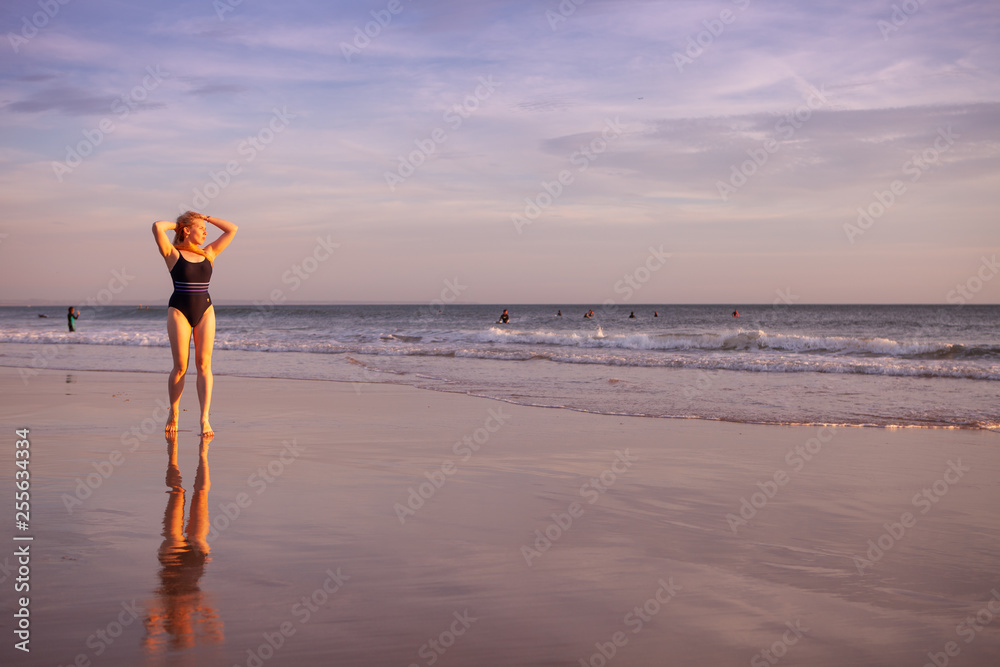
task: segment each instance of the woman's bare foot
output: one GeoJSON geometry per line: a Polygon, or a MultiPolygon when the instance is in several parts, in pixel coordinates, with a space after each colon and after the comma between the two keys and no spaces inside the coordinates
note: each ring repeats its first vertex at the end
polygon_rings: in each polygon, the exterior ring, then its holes
{"type": "Polygon", "coordinates": [[[202,431],[200,435],[203,437],[214,437],[214,433],[210,424],[207,420],[202,422],[202,431]]]}
{"type": "Polygon", "coordinates": [[[176,434],[178,430],[178,417],[177,413],[171,410],[168,417],[165,427],[165,433],[170,434],[176,434]]]}

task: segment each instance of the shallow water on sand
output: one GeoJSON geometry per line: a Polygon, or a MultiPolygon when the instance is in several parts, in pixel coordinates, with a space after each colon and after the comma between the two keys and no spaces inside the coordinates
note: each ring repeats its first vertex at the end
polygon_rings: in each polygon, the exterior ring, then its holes
{"type": "MultiPolygon", "coordinates": [[[[4,423],[31,427],[33,491],[32,621],[37,640],[27,660],[3,646],[5,664],[70,665],[81,656],[91,664],[289,666],[306,664],[389,665],[594,665],[613,647],[620,665],[743,664],[788,636],[786,664],[831,665],[917,664],[956,638],[955,626],[984,606],[996,582],[995,508],[1000,468],[994,434],[980,431],[784,428],[688,421],[633,419],[529,408],[401,387],[217,377],[212,421],[219,435],[204,450],[195,434],[194,397],[185,395],[176,449],[158,433],[162,375],[44,371],[18,390],[18,413],[3,414],[4,423]],[[941,478],[951,480],[926,515],[910,499],[941,478]],[[882,535],[905,510],[917,517],[898,539],[882,535]],[[741,516],[750,497],[754,514],[734,531],[727,515],[741,516]],[[886,547],[859,571],[871,538],[886,547]],[[945,476],[950,460],[961,462],[963,477],[945,476]],[[766,494],[769,482],[782,470],[789,478],[766,494]],[[804,447],[809,460],[788,456],[804,447]]],[[[966,664],[995,664],[1000,655],[1000,630],[988,625],[962,652],[966,664]]]]}

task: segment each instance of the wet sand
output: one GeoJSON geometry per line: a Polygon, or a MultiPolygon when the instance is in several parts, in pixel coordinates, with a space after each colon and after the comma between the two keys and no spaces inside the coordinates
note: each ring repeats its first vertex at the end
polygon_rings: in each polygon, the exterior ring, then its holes
{"type": "Polygon", "coordinates": [[[162,435],[166,375],[41,370],[24,382],[16,369],[0,368],[7,480],[14,475],[15,429],[30,428],[31,522],[25,533],[8,524],[9,547],[1,558],[5,637],[0,656],[11,665],[600,665],[925,665],[1000,665],[1000,438],[993,432],[760,426],[713,422],[612,417],[521,406],[400,386],[216,377],[212,421],[218,435],[204,449],[199,444],[194,376],[189,375],[176,449],[162,435]],[[14,535],[30,535],[30,654],[14,649],[8,620],[17,607],[14,535]]]}

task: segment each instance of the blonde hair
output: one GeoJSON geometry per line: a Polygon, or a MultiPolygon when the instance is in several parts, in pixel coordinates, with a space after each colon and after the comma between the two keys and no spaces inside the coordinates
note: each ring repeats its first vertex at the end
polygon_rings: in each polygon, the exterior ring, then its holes
{"type": "Polygon", "coordinates": [[[172,244],[177,248],[181,249],[204,256],[207,259],[213,259],[207,251],[188,240],[190,228],[197,222],[205,218],[200,214],[192,211],[188,211],[178,217],[176,221],[175,236],[172,244]]]}

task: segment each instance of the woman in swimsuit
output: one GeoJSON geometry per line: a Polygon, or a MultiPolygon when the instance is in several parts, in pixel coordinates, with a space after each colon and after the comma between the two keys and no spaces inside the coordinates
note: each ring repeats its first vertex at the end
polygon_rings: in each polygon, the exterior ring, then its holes
{"type": "Polygon", "coordinates": [[[189,211],[173,222],[160,220],[154,223],[152,229],[160,253],[164,259],[173,280],[174,291],[168,304],[167,327],[174,365],[167,383],[171,407],[165,429],[166,433],[175,433],[177,429],[180,399],[183,391],[192,334],[194,338],[198,394],[201,407],[201,421],[202,435],[213,435],[209,417],[213,379],[211,368],[211,358],[215,334],[215,315],[208,291],[214,260],[231,242],[237,231],[237,225],[221,219],[189,211]],[[218,239],[202,248],[207,236],[206,222],[218,227],[223,233],[218,239]],[[168,240],[166,233],[171,230],[176,231],[173,243],[168,240]]]}

